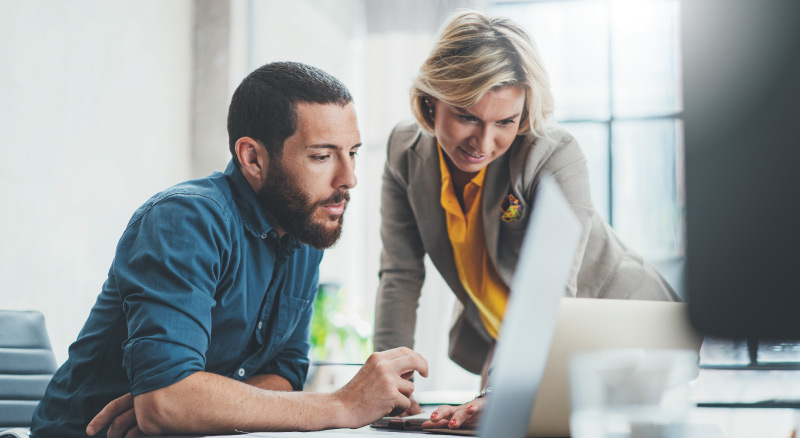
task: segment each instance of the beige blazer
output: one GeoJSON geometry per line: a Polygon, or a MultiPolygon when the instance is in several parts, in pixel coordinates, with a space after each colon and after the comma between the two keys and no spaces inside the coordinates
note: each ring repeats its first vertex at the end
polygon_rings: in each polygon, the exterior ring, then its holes
{"type": "MultiPolygon", "coordinates": [[[[413,348],[417,306],[425,273],[423,258],[426,253],[458,299],[457,317],[450,332],[449,357],[468,371],[479,374],[493,343],[481,321],[476,307],[462,286],[455,266],[444,211],[440,204],[441,175],[435,138],[419,129],[415,122],[404,122],[397,125],[390,136],[382,186],[381,215],[381,234],[383,245],[376,310],[374,345],[376,351],[402,346],[413,348]]],[[[565,292],[566,296],[655,300],[678,300],[676,294],[656,271],[622,243],[607,224],[600,217],[592,205],[586,160],[577,142],[565,131],[554,127],[545,139],[532,135],[518,136],[508,151],[488,166],[482,191],[482,215],[489,259],[506,285],[510,285],[519,254],[523,235],[531,212],[533,196],[543,171],[554,176],[582,225],[580,243],[565,292]],[[508,194],[513,194],[522,204],[522,216],[514,222],[501,222],[501,203],[508,194]]]]}

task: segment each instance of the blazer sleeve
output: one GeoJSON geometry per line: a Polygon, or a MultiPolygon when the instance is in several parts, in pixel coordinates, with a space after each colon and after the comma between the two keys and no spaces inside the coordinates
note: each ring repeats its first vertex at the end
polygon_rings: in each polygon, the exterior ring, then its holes
{"type": "MultiPolygon", "coordinates": [[[[566,296],[627,299],[662,300],[671,301],[679,300],[677,295],[655,269],[644,261],[641,256],[628,248],[616,235],[613,230],[598,214],[591,199],[587,162],[576,140],[560,128],[552,133],[554,140],[549,147],[542,147],[539,151],[548,151],[541,168],[555,178],[581,225],[582,231],[565,292],[566,296]]],[[[541,177],[532,179],[536,182],[525,187],[535,187],[541,177]]],[[[526,199],[532,199],[532,189],[529,198],[526,193],[526,199]]]]}
{"type": "Polygon", "coordinates": [[[381,351],[401,346],[414,348],[414,335],[419,297],[425,274],[424,261],[425,253],[416,218],[412,209],[407,191],[408,185],[408,175],[401,170],[408,167],[405,159],[398,149],[402,147],[403,134],[409,131],[399,132],[396,127],[390,136],[387,157],[382,182],[381,207],[381,236],[383,246],[380,260],[379,285],[376,303],[374,342],[374,351],[381,351]]]}
{"type": "MultiPolygon", "coordinates": [[[[576,296],[578,287],[578,276],[591,235],[595,217],[597,213],[592,203],[588,170],[586,159],[577,141],[570,135],[562,130],[556,130],[553,134],[560,137],[556,140],[556,145],[552,149],[548,148],[550,153],[543,163],[542,169],[555,178],[581,225],[581,234],[565,292],[566,296],[576,296]]],[[[538,171],[539,177],[534,179],[537,186],[541,176],[538,171]]],[[[533,199],[533,190],[528,194],[529,199],[533,199]]]]}

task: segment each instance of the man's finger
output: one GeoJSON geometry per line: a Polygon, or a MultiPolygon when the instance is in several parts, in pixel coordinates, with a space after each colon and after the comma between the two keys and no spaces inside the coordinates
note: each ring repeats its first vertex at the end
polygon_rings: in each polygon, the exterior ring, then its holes
{"type": "Polygon", "coordinates": [[[411,354],[401,356],[391,360],[391,366],[398,374],[403,375],[415,371],[419,372],[420,376],[427,377],[428,375],[428,363],[422,356],[417,353],[412,351],[411,354]]]}
{"type": "MultiPolygon", "coordinates": [[[[397,385],[398,391],[406,398],[410,399],[413,393],[414,389],[414,384],[407,380],[400,380],[397,385]]],[[[411,401],[409,399],[409,406],[411,405],[411,401]]]]}
{"type": "Polygon", "coordinates": [[[399,416],[401,413],[406,411],[410,407],[410,402],[408,398],[403,397],[399,397],[398,403],[396,404],[394,409],[387,416],[399,416]]]}
{"type": "Polygon", "coordinates": [[[400,357],[405,356],[411,353],[414,353],[414,351],[406,347],[399,347],[379,352],[373,354],[379,357],[384,359],[391,360],[400,357]]]}
{"type": "Polygon", "coordinates": [[[412,397],[410,400],[411,400],[411,405],[407,411],[410,415],[414,415],[418,414],[422,412],[422,409],[419,403],[412,397]]]}
{"type": "Polygon", "coordinates": [[[138,426],[134,409],[129,409],[129,410],[121,414],[114,418],[108,431],[107,438],[121,438],[127,434],[131,429],[138,426]]]}
{"type": "Polygon", "coordinates": [[[133,399],[130,393],[128,393],[112,401],[103,408],[91,421],[87,426],[86,433],[91,436],[94,435],[102,429],[121,413],[133,408],[133,399]]]}
{"type": "Polygon", "coordinates": [[[132,428],[126,433],[124,438],[136,438],[146,436],[139,428],[138,425],[137,425],[132,428]]]}
{"type": "Polygon", "coordinates": [[[400,417],[404,417],[418,414],[422,412],[422,409],[418,402],[415,400],[413,396],[409,397],[411,403],[408,409],[404,412],[399,415],[400,417]]]}

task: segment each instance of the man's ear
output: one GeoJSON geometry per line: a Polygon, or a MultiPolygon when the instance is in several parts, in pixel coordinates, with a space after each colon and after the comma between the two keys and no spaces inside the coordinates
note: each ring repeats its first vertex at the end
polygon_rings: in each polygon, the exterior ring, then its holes
{"type": "Polygon", "coordinates": [[[243,137],[238,139],[235,145],[235,152],[241,167],[240,168],[242,172],[250,184],[255,188],[260,187],[263,182],[266,178],[269,165],[269,155],[263,145],[259,142],[249,137],[243,137]]]}

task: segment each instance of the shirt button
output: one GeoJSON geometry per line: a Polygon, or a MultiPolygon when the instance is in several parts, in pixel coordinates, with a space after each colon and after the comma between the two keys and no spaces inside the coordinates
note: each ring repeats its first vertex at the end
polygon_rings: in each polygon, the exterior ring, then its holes
{"type": "Polygon", "coordinates": [[[261,330],[263,325],[262,322],[263,321],[259,321],[257,326],[258,330],[261,330]]]}
{"type": "Polygon", "coordinates": [[[262,234],[261,237],[262,239],[266,239],[267,238],[267,234],[265,233],[266,234],[262,234]]]}
{"type": "Polygon", "coordinates": [[[242,368],[241,367],[238,371],[238,375],[241,377],[244,377],[245,374],[245,370],[242,368]]]}
{"type": "Polygon", "coordinates": [[[277,237],[277,233],[275,231],[271,231],[269,234],[270,238],[275,239],[277,237]]]}

